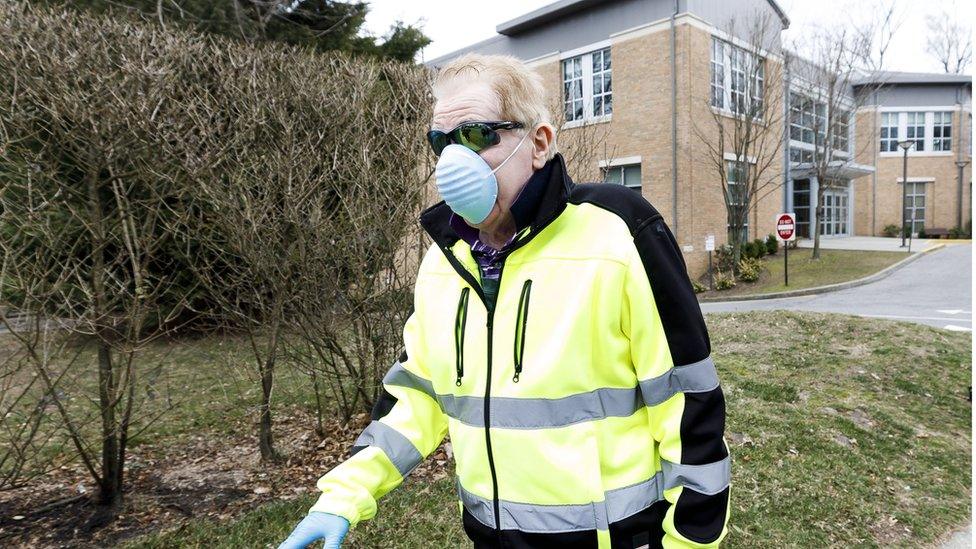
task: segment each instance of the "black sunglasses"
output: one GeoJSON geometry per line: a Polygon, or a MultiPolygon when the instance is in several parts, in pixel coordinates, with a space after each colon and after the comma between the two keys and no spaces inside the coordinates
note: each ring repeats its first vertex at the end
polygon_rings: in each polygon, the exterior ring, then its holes
{"type": "Polygon", "coordinates": [[[435,155],[439,156],[444,148],[450,144],[459,144],[477,152],[500,142],[500,137],[496,130],[524,128],[523,124],[519,122],[505,121],[488,121],[486,122],[464,122],[448,132],[433,130],[427,132],[427,138],[435,155]]]}

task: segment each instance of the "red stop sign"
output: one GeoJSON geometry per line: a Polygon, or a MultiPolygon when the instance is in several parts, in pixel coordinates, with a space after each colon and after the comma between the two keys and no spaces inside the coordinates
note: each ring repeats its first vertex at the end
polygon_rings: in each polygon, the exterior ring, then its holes
{"type": "Polygon", "coordinates": [[[789,214],[781,214],[777,217],[776,228],[778,236],[783,240],[791,240],[793,237],[795,229],[795,222],[793,216],[789,214]]]}

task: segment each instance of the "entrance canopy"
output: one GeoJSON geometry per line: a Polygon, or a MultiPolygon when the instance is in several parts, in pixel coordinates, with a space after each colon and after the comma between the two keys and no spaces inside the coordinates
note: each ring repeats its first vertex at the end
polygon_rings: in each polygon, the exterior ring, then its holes
{"type": "MultiPolygon", "coordinates": [[[[850,161],[835,160],[828,163],[827,170],[827,177],[831,179],[853,179],[873,173],[875,170],[873,166],[861,164],[850,161]]],[[[791,166],[790,175],[793,179],[816,177],[816,169],[812,163],[794,163],[791,166]]]]}

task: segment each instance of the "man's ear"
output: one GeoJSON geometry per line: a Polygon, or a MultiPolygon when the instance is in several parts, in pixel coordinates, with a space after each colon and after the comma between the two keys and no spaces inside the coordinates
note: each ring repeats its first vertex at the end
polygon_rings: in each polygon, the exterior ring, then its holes
{"type": "Polygon", "coordinates": [[[535,127],[531,136],[533,147],[533,170],[541,169],[547,161],[549,151],[553,144],[555,134],[553,126],[547,123],[542,123],[535,127]]]}

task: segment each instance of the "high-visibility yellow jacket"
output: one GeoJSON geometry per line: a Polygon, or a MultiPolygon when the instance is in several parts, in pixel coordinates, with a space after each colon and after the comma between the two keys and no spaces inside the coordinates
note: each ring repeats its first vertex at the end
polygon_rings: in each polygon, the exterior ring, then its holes
{"type": "Polygon", "coordinates": [[[478,268],[468,244],[449,227],[450,210],[443,201],[423,211],[420,222],[434,242],[421,261],[415,288],[413,309],[403,329],[404,351],[383,378],[383,393],[373,410],[372,420],[353,445],[353,455],[318,479],[321,498],[309,509],[343,515],[352,525],[375,516],[378,499],[394,488],[450,434],[456,466],[458,504],[465,531],[477,547],[566,548],[717,547],[728,531],[731,459],[724,436],[726,403],[711,356],[709,336],[678,245],[659,212],[636,192],[618,184],[573,184],[558,153],[537,212],[503,263],[495,308],[489,311],[479,283],[478,268]]]}

